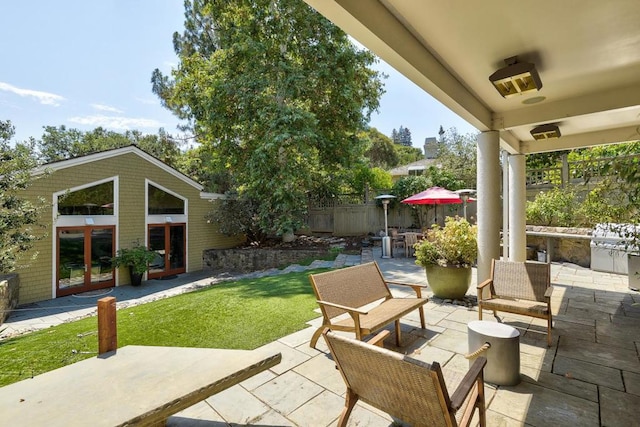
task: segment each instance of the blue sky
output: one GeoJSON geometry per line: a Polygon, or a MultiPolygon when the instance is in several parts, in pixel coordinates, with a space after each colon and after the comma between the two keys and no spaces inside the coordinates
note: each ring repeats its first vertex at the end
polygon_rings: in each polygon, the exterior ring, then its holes
{"type": "MultiPolygon", "coordinates": [[[[102,0],[98,1],[76,0],[24,0],[20,1],[3,1],[0,10],[0,120],[11,120],[16,129],[16,140],[42,137],[43,127],[64,125],[86,131],[101,126],[119,132],[136,129],[146,133],[156,133],[161,126],[175,136],[178,120],[161,106],[157,98],[151,91],[150,76],[155,67],[167,74],[177,62],[172,45],[172,33],[182,29],[184,9],[182,0],[102,0]]],[[[377,67],[389,75],[379,113],[374,113],[370,125],[387,135],[401,126],[411,129],[414,146],[421,147],[425,137],[436,136],[440,125],[447,129],[455,126],[460,133],[476,132],[474,128],[436,101],[382,61],[377,67]]]]}

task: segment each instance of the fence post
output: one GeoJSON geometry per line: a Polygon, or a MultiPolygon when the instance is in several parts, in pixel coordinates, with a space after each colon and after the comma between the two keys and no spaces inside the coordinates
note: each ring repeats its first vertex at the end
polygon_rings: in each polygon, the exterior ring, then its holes
{"type": "Polygon", "coordinates": [[[98,305],[98,334],[99,346],[98,353],[103,354],[110,351],[115,351],[117,348],[117,337],[116,314],[116,297],[105,297],[97,301],[98,305]]]}

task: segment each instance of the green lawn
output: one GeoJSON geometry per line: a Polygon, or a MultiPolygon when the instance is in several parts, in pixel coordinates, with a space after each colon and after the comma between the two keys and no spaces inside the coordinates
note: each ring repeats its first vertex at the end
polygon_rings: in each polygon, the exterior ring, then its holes
{"type": "MultiPolygon", "coordinates": [[[[201,290],[122,310],[117,311],[118,346],[137,345],[253,349],[306,327],[305,322],[319,316],[314,310],[317,306],[307,275],[323,270],[310,270],[303,272],[223,283],[201,290]]],[[[95,355],[97,351],[97,317],[91,317],[0,342],[0,387],[95,355]]]]}

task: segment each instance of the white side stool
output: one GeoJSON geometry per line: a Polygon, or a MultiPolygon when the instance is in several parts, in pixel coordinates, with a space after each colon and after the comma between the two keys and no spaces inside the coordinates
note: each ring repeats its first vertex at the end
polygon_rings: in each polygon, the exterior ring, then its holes
{"type": "MultiPolygon", "coordinates": [[[[487,358],[487,363],[484,369],[484,381],[499,385],[517,385],[520,381],[520,363],[519,340],[520,335],[519,331],[512,327],[501,323],[486,321],[472,321],[467,324],[468,334],[468,346],[470,354],[477,353],[487,342],[489,345],[487,349],[476,354],[487,358]]],[[[468,362],[471,365],[475,356],[468,362]]]]}

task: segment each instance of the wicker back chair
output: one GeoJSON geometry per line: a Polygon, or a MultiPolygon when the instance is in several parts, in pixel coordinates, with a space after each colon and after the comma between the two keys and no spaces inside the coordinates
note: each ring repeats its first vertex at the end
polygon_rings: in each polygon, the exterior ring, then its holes
{"type": "Polygon", "coordinates": [[[553,289],[550,283],[550,265],[546,263],[532,262],[519,262],[496,260],[492,260],[491,277],[477,287],[479,306],[479,319],[482,320],[482,309],[492,309],[495,317],[497,311],[501,311],[547,319],[547,344],[551,347],[552,314],[550,304],[550,299],[553,289]],[[486,290],[487,286],[489,290],[488,295],[486,290]]]}
{"type": "Polygon", "coordinates": [[[317,274],[309,274],[310,281],[323,315],[323,324],[316,330],[309,345],[314,348],[324,328],[343,331],[355,332],[357,339],[361,340],[365,336],[376,332],[395,321],[396,345],[401,346],[401,339],[400,318],[418,309],[422,328],[426,328],[423,306],[428,302],[428,298],[422,297],[421,290],[427,286],[420,284],[410,284],[386,280],[376,262],[371,262],[363,264],[317,274]],[[416,293],[416,298],[394,298],[389,288],[388,284],[409,287],[416,293]],[[342,316],[347,312],[349,316],[342,316]]]}
{"type": "Polygon", "coordinates": [[[345,406],[339,419],[338,426],[346,426],[352,410],[357,401],[361,400],[413,426],[448,426],[469,425],[476,408],[479,410],[479,419],[481,427],[486,425],[483,372],[486,361],[483,357],[477,358],[452,395],[449,394],[440,366],[435,362],[430,365],[401,354],[363,342],[340,336],[326,330],[324,335],[335,362],[342,375],[347,387],[345,406]]]}

